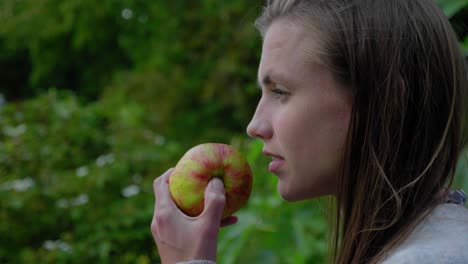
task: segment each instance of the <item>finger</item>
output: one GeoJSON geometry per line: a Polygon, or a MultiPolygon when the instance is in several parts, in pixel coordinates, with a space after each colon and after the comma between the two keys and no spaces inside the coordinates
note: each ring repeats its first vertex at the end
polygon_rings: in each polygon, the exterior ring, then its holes
{"type": "Polygon", "coordinates": [[[161,200],[161,198],[167,198],[168,193],[170,198],[170,195],[168,187],[168,183],[169,177],[171,174],[174,168],[170,168],[164,173],[153,181],[153,188],[156,200],[157,200],[158,196],[161,200]]]}
{"type": "Polygon", "coordinates": [[[155,201],[154,206],[153,218],[151,222],[151,229],[156,240],[157,238],[157,229],[156,212],[158,205],[157,206],[157,201],[162,199],[161,197],[165,194],[161,195],[159,189],[160,189],[160,185],[164,183],[171,173],[172,172],[172,168],[171,168],[164,173],[153,181],[153,188],[155,201]]]}
{"type": "Polygon", "coordinates": [[[205,191],[205,208],[201,216],[202,217],[206,217],[218,225],[221,221],[221,217],[224,209],[225,203],[225,193],[223,181],[218,178],[213,178],[209,183],[205,191]]]}
{"type": "Polygon", "coordinates": [[[169,176],[172,172],[173,168],[171,168],[159,177],[153,182],[153,188],[155,196],[155,206],[153,218],[154,220],[158,211],[160,212],[165,209],[175,207],[175,205],[173,201],[172,200],[169,190],[168,183],[167,183],[169,176]]]}
{"type": "Polygon", "coordinates": [[[161,227],[166,226],[168,221],[169,221],[172,210],[175,206],[170,195],[168,185],[168,177],[172,172],[172,167],[163,174],[156,179],[153,183],[153,188],[155,196],[155,204],[153,217],[151,225],[151,229],[154,236],[157,241],[160,235],[161,227]]]}
{"type": "Polygon", "coordinates": [[[164,183],[168,183],[169,177],[174,169],[175,168],[170,168],[165,172],[154,180],[153,185],[153,189],[156,194],[156,186],[158,186],[161,182],[164,183]]]}
{"type": "Polygon", "coordinates": [[[238,219],[238,217],[236,216],[230,216],[222,220],[220,226],[223,227],[229,226],[234,224],[237,223],[238,219]]]}

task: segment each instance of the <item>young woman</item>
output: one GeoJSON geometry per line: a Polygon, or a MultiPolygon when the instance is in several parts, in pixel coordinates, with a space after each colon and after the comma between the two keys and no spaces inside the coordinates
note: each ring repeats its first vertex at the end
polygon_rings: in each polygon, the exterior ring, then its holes
{"type": "MultiPolygon", "coordinates": [[[[463,58],[458,42],[447,19],[433,0],[270,0],[255,23],[263,38],[262,54],[257,77],[263,93],[254,116],[247,129],[248,134],[264,141],[264,154],[273,157],[268,169],[278,177],[278,192],[288,202],[328,195],[336,196],[337,219],[333,240],[333,263],[468,263],[468,210],[463,206],[466,197],[462,191],[449,191],[458,158],[465,144],[463,137],[466,124],[467,76],[463,58]]],[[[205,193],[205,210],[200,216],[193,218],[185,216],[176,208],[169,195],[167,183],[168,171],[154,182],[156,201],[152,230],[163,263],[216,261],[217,238],[224,201],[224,188],[218,179],[211,181],[205,193]]],[[[230,217],[220,226],[235,223],[236,217],[230,217]]]]}

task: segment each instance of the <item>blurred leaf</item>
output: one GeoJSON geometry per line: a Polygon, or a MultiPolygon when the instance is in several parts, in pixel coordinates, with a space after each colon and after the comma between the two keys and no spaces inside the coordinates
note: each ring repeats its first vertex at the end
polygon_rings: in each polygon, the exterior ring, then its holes
{"type": "Polygon", "coordinates": [[[451,18],[453,16],[458,12],[468,5],[468,0],[437,0],[437,2],[441,7],[447,17],[451,18]]]}

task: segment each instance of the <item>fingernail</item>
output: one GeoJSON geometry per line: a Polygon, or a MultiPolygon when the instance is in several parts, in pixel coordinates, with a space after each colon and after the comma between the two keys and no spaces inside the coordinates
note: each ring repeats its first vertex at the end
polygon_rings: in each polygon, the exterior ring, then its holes
{"type": "Polygon", "coordinates": [[[213,178],[210,182],[211,188],[213,188],[212,190],[220,192],[223,192],[224,194],[224,185],[222,180],[218,178],[213,178]]]}

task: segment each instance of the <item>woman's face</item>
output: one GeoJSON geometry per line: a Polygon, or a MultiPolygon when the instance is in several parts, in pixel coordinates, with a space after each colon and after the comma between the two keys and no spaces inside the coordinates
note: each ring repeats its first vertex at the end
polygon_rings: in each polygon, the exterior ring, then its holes
{"type": "Polygon", "coordinates": [[[262,91],[262,96],[259,102],[254,116],[247,128],[247,133],[251,136],[261,139],[264,144],[264,153],[272,157],[272,161],[269,165],[269,171],[278,176],[278,191],[285,200],[294,201],[330,194],[336,194],[338,176],[341,170],[352,104],[350,89],[336,82],[330,70],[311,59],[311,55],[306,56],[307,52],[314,44],[314,40],[311,36],[307,39],[301,27],[280,20],[273,23],[267,31],[264,40],[258,74],[259,85],[262,91]]]}

